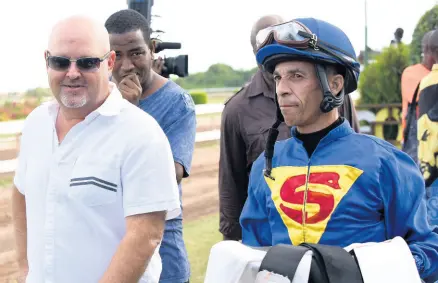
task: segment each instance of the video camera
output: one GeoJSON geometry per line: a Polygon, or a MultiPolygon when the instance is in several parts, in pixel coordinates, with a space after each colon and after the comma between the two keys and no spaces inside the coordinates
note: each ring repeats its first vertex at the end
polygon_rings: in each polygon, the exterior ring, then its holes
{"type": "MultiPolygon", "coordinates": [[[[180,77],[184,77],[188,76],[188,55],[180,55],[175,57],[165,57],[163,67],[160,75],[167,78],[172,74],[176,75],[180,77]]],[[[150,27],[151,23],[151,10],[155,0],[127,0],[128,4],[128,8],[135,10],[143,15],[147,20],[150,27]]],[[[169,42],[163,42],[155,38],[151,38],[155,46],[154,53],[158,53],[166,49],[181,49],[181,43],[169,42]]]]}

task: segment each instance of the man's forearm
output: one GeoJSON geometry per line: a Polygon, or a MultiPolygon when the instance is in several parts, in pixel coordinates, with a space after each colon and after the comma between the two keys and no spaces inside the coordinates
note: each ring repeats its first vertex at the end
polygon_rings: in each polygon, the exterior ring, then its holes
{"type": "Polygon", "coordinates": [[[25,271],[28,269],[27,254],[27,235],[26,212],[25,197],[14,187],[12,195],[12,216],[15,238],[16,246],[16,250],[17,260],[21,271],[25,271]]]}
{"type": "Polygon", "coordinates": [[[99,283],[114,283],[118,282],[129,283],[137,283],[145,271],[148,265],[150,260],[159,244],[161,239],[160,237],[151,237],[147,240],[143,235],[132,233],[125,236],[119,246],[108,268],[99,283]]]}

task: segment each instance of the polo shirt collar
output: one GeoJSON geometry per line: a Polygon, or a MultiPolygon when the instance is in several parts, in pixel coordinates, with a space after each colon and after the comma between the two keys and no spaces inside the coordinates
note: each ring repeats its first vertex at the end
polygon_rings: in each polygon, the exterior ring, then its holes
{"type": "Polygon", "coordinates": [[[115,116],[119,114],[121,110],[123,98],[120,92],[117,87],[113,82],[109,82],[111,91],[109,95],[103,104],[97,109],[95,111],[101,115],[106,116],[115,116]]]}

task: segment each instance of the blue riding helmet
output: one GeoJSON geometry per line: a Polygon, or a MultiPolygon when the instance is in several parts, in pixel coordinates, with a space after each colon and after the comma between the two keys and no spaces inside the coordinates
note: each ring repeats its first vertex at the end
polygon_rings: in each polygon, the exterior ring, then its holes
{"type": "Polygon", "coordinates": [[[345,77],[345,95],[356,90],[360,72],[360,65],[356,60],[355,51],[348,37],[342,30],[335,26],[324,21],[312,18],[300,18],[289,22],[280,24],[260,31],[257,35],[257,44],[261,45],[260,38],[262,39],[270,34],[272,39],[260,47],[256,55],[257,62],[263,66],[265,70],[271,73],[274,71],[275,65],[281,62],[295,60],[309,61],[321,64],[334,64],[344,68],[346,72],[345,77]],[[291,22],[298,22],[308,30],[298,30],[301,28],[291,22]],[[277,38],[269,32],[274,30],[277,34],[277,38]],[[307,39],[308,43],[302,43],[307,39]]]}
{"type": "MultiPolygon", "coordinates": [[[[256,46],[258,50],[256,54],[256,60],[268,72],[273,73],[276,65],[282,62],[295,60],[304,61],[308,61],[315,64],[316,71],[323,93],[322,100],[320,106],[321,111],[326,113],[343,104],[344,96],[356,90],[360,72],[360,65],[356,60],[355,51],[350,41],[345,33],[337,27],[324,21],[312,18],[303,18],[272,26],[262,30],[256,35],[256,46]],[[330,90],[326,73],[326,65],[333,65],[340,71],[344,78],[344,87],[339,94],[333,94],[330,90]]],[[[265,152],[266,163],[264,175],[271,178],[272,161],[274,150],[274,145],[278,135],[278,125],[285,120],[281,113],[276,96],[275,101],[277,105],[277,120],[270,130],[267,141],[265,152]]]]}

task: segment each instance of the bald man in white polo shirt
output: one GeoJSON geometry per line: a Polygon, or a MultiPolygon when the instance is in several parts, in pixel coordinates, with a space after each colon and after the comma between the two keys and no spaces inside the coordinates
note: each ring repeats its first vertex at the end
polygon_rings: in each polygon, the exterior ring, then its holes
{"type": "Polygon", "coordinates": [[[45,56],[50,87],[55,99],[38,107],[27,117],[23,131],[18,166],[14,180],[13,205],[13,217],[20,270],[27,283],[111,283],[158,282],[161,271],[161,261],[158,250],[162,238],[165,221],[181,214],[173,158],[167,138],[155,120],[143,111],[123,99],[117,88],[109,79],[115,60],[115,53],[110,50],[109,37],[103,24],[81,16],[74,16],[60,22],[53,28],[45,56]]]}

